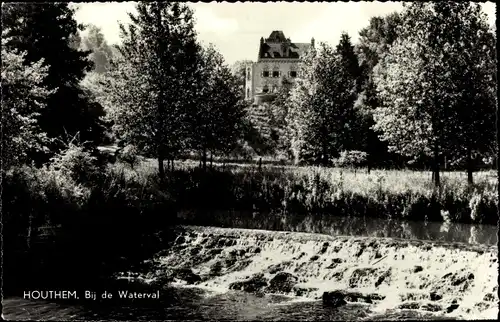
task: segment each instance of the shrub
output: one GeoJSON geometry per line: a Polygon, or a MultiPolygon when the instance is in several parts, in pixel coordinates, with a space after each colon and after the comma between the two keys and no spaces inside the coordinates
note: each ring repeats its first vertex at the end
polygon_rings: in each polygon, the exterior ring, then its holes
{"type": "Polygon", "coordinates": [[[128,145],[118,152],[118,160],[126,163],[133,169],[139,162],[140,161],[138,157],[138,151],[135,146],[131,145],[128,145]]]}
{"type": "Polygon", "coordinates": [[[351,151],[343,151],[340,153],[340,157],[335,160],[334,161],[335,166],[342,167],[358,167],[363,166],[366,164],[367,160],[367,156],[368,156],[366,152],[353,150],[351,151]]]}
{"type": "Polygon", "coordinates": [[[89,151],[86,151],[84,147],[71,144],[64,150],[51,159],[51,161],[47,167],[46,165],[47,171],[55,173],[56,176],[68,177],[73,179],[77,184],[85,184],[87,185],[93,182],[100,181],[103,170],[102,166],[99,163],[97,157],[92,155],[89,151]]]}

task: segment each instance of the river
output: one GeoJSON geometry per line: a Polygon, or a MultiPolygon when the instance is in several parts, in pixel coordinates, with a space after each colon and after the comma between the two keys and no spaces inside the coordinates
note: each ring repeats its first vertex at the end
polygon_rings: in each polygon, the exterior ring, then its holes
{"type": "Polygon", "coordinates": [[[19,297],[4,298],[4,318],[11,320],[128,320],[297,320],[459,319],[496,319],[498,314],[498,251],[496,245],[496,227],[459,225],[453,224],[423,227],[414,223],[394,222],[390,225],[364,220],[336,225],[315,224],[322,233],[284,232],[252,229],[185,226],[174,243],[147,262],[148,270],[140,272],[120,272],[117,276],[122,289],[150,292],[160,289],[160,299],[116,299],[102,299],[73,302],[23,299],[19,297]],[[323,293],[340,290],[346,295],[346,305],[332,308],[321,301],[323,293]]]}

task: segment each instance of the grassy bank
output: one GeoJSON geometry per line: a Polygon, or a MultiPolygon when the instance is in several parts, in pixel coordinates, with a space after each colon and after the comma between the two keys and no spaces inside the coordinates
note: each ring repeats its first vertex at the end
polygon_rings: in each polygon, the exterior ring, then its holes
{"type": "MultiPolygon", "coordinates": [[[[167,189],[187,198],[191,202],[183,203],[181,199],[174,202],[183,209],[196,206],[202,209],[232,210],[266,212],[290,216],[299,215],[303,213],[342,216],[364,216],[380,218],[393,218],[428,221],[447,221],[451,222],[497,224],[498,182],[495,171],[476,172],[474,186],[467,186],[465,174],[461,172],[443,172],[441,189],[435,188],[431,180],[431,173],[426,171],[392,170],[375,170],[368,173],[364,170],[329,168],[264,165],[260,168],[254,165],[217,164],[205,174],[197,168],[198,163],[192,161],[176,162],[175,170],[170,176],[170,185],[167,189]],[[184,186],[182,176],[189,179],[184,186]]],[[[129,178],[153,178],[157,170],[156,163],[152,160],[146,160],[133,170],[118,164],[112,167],[119,172],[128,173],[129,178]]]]}
{"type": "MultiPolygon", "coordinates": [[[[247,214],[248,219],[264,216],[271,218],[286,218],[289,225],[300,224],[305,217],[349,216],[408,219],[413,220],[497,224],[497,178],[491,172],[477,173],[474,187],[467,186],[461,174],[445,172],[442,188],[437,190],[432,186],[429,173],[404,171],[373,171],[369,174],[362,171],[281,166],[219,165],[205,171],[196,167],[199,163],[190,161],[176,163],[175,170],[167,173],[166,182],[159,183],[154,161],[144,161],[133,169],[125,164],[119,163],[96,166],[89,164],[66,171],[60,167],[37,169],[26,167],[12,171],[3,177],[3,204],[5,272],[5,282],[31,285],[45,281],[45,285],[54,285],[53,280],[69,282],[80,281],[83,285],[97,276],[105,276],[115,270],[127,268],[168,244],[168,232],[159,240],[157,233],[182,222],[191,224],[208,225],[218,224],[214,220],[222,212],[229,216],[233,213],[247,214]],[[39,227],[59,227],[50,242],[39,227]],[[179,213],[189,213],[189,221],[181,221],[179,213]],[[18,277],[11,279],[9,273],[18,277]]],[[[236,226],[241,216],[223,221],[236,226]]]]}

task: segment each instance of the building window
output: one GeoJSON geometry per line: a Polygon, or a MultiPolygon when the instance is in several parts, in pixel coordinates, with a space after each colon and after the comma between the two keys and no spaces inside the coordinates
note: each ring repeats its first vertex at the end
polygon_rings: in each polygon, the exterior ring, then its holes
{"type": "Polygon", "coordinates": [[[290,70],[289,75],[291,78],[296,78],[297,76],[297,72],[295,71],[291,71],[290,70]]]}
{"type": "Polygon", "coordinates": [[[263,93],[268,93],[269,92],[269,88],[268,85],[265,85],[263,88],[263,93]]]}
{"type": "Polygon", "coordinates": [[[247,98],[250,98],[250,90],[248,87],[247,92],[247,98]]]}
{"type": "Polygon", "coordinates": [[[278,91],[278,87],[275,85],[274,84],[272,91],[273,93],[277,93],[278,91]]]}
{"type": "Polygon", "coordinates": [[[269,73],[270,74],[268,70],[264,70],[262,74],[263,77],[269,77],[269,73]]]}
{"type": "Polygon", "coordinates": [[[280,77],[280,71],[273,71],[273,77],[280,77]]]}
{"type": "Polygon", "coordinates": [[[251,70],[249,69],[247,69],[247,80],[250,81],[251,79],[251,70]]]}

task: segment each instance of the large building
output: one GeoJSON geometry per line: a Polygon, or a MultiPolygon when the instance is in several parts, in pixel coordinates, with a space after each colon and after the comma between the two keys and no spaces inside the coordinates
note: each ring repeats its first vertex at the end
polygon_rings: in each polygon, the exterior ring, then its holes
{"type": "Polygon", "coordinates": [[[246,100],[252,100],[257,104],[272,99],[281,86],[285,78],[292,80],[298,76],[298,64],[310,48],[314,46],[314,38],[312,38],[310,43],[292,43],[290,39],[285,37],[283,31],[273,31],[267,39],[261,38],[260,42],[257,62],[253,63],[246,67],[245,96],[246,100]]]}

